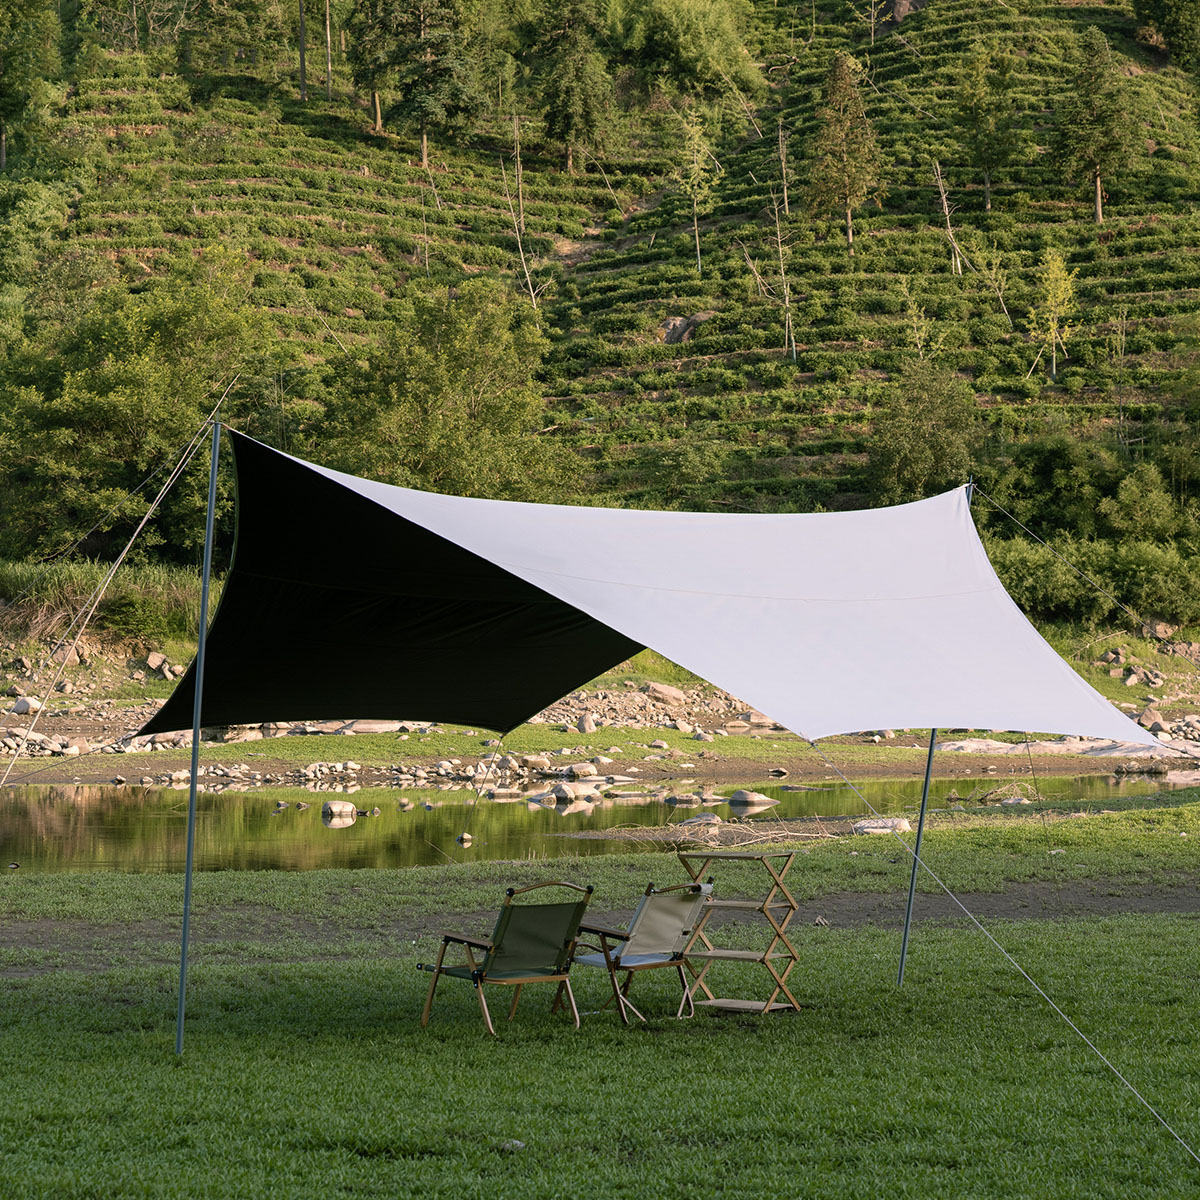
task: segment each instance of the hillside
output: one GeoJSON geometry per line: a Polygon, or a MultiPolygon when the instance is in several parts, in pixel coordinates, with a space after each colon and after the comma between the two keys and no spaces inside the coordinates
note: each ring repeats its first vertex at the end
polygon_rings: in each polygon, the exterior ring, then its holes
{"type": "MultiPolygon", "coordinates": [[[[528,102],[520,118],[522,182],[518,194],[513,119],[495,110],[456,135],[433,139],[431,169],[422,169],[413,130],[376,132],[341,51],[335,55],[331,101],[317,85],[300,101],[291,57],[232,71],[183,72],[169,47],[138,54],[114,45],[86,45],[69,61],[51,149],[0,183],[0,243],[7,324],[36,336],[54,280],[79,303],[88,285],[141,288],[208,256],[229,257],[245,277],[260,359],[238,385],[254,431],[320,458],[324,404],[351,361],[374,346],[414,292],[490,272],[535,292],[549,349],[538,376],[546,407],[538,435],[576,456],[563,497],[584,502],[764,510],[849,507],[879,500],[867,458],[877,432],[904,402],[896,384],[906,361],[937,361],[974,395],[970,469],[1025,520],[1117,543],[1145,532],[1112,516],[1081,529],[1078,513],[1097,514],[1139,462],[1153,468],[1144,485],[1171,508],[1171,520],[1151,534],[1159,576],[1178,546],[1192,571],[1200,472],[1185,463],[1194,448],[1186,397],[1200,282],[1196,83],[1143,43],[1127,6],[937,0],[872,34],[853,10],[754,0],[746,38],[770,85],[763,101],[714,120],[712,194],[701,220],[699,271],[685,187],[680,98],[626,91],[605,145],[570,176],[528,102]],[[1105,222],[1094,224],[1087,185],[1066,180],[1048,152],[1061,93],[1087,26],[1102,29],[1122,70],[1137,131],[1131,168],[1107,179],[1105,222]],[[857,209],[853,258],[836,220],[810,216],[803,205],[822,89],[834,55],[846,50],[862,63],[866,112],[878,136],[885,186],[880,202],[857,209]],[[993,180],[991,211],[961,142],[956,87],[974,45],[982,42],[1016,62],[1017,152],[993,180]],[[1028,333],[1049,249],[1060,250],[1076,279],[1072,334],[1053,381],[1028,333]],[[955,275],[933,171],[935,159],[945,175],[954,230],[972,265],[955,275]],[[1055,445],[1074,446],[1069,485],[1047,465],[1055,445]],[[782,257],[794,322],[795,358],[784,345],[782,257]],[[1047,486],[1073,492],[1061,513],[1047,486]],[[780,147],[786,141],[787,213],[780,147]]],[[[1177,613],[1151,589],[1139,601],[1158,612],[1177,613]]],[[[1078,616],[1055,600],[1046,613],[1078,616]]]]}
{"type": "Polygon", "coordinates": [[[759,6],[769,76],[778,82],[777,109],[758,114],[765,135],[729,148],[706,230],[703,278],[689,261],[690,236],[675,196],[625,222],[617,243],[574,269],[566,289],[579,297],[557,311],[573,333],[556,343],[552,380],[562,395],[564,413],[587,420],[576,441],[600,449],[606,483],[617,494],[654,498],[654,460],[672,436],[718,455],[722,469],[703,494],[710,502],[796,508],[861,501],[860,456],[900,358],[914,353],[913,316],[932,322],[946,359],[970,382],[988,426],[1003,438],[1059,423],[1080,431],[1095,422],[1152,420],[1162,414],[1161,386],[1200,292],[1196,95],[1192,82],[1159,64],[1133,40],[1135,23],[1121,8],[935,0],[866,50],[841,28],[822,24],[804,43],[792,38],[796,9],[759,6]],[[1146,147],[1137,172],[1112,185],[1104,227],[1093,225],[1084,189],[1065,184],[1038,148],[1073,31],[1099,23],[1125,59],[1132,102],[1145,127],[1146,147]],[[888,183],[881,209],[865,208],[857,218],[856,256],[850,261],[836,225],[799,216],[805,140],[812,135],[814,101],[833,51],[849,47],[869,59],[872,83],[867,109],[879,132],[888,183]],[[982,212],[981,188],[955,143],[954,75],[977,38],[1008,49],[1023,62],[1024,139],[1035,155],[996,185],[993,212],[982,212]],[[1056,387],[1030,368],[1035,356],[1024,330],[1041,253],[1059,246],[1078,275],[1078,330],[1056,387]],[[797,325],[796,364],[784,353],[782,305],[759,293],[746,256],[772,277],[772,193],[781,196],[776,113],[784,120],[796,166],[788,235],[797,325]],[[995,248],[1010,279],[1005,297],[1015,330],[977,274],[953,275],[930,161],[939,158],[948,180],[955,228],[963,246],[995,248]],[[665,320],[710,313],[685,344],[658,341],[665,320]],[[1121,325],[1125,352],[1113,355],[1111,339],[1121,325]]]}

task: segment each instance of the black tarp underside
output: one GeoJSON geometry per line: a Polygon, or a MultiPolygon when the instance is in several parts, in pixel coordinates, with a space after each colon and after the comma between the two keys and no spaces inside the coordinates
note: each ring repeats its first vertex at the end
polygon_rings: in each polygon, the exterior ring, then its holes
{"type": "MultiPolygon", "coordinates": [[[[643,647],[561,600],[263,444],[233,432],[237,487],[235,555],[207,639],[201,722],[205,727],[266,722],[366,718],[452,721],[504,732],[643,647]]],[[[144,734],[191,728],[193,721],[195,668],[193,663],[161,710],[139,731],[144,734]]]]}

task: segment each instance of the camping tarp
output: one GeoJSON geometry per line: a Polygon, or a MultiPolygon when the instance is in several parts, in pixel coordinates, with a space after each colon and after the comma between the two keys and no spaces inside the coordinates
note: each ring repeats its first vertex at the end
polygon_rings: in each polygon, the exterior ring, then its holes
{"type": "MultiPolygon", "coordinates": [[[[386,485],[307,463],[234,433],[238,503],[235,553],[208,639],[201,722],[204,726],[334,718],[417,718],[468,723],[504,732],[644,646],[651,647],[809,739],[872,728],[961,727],[1077,734],[1145,743],[1157,741],[1102,698],[1043,640],[1006,593],[990,564],[972,522],[966,488],[891,508],[820,514],[713,514],[540,505],[447,496],[386,485]]],[[[194,668],[142,733],[191,727],[194,668]]]]}

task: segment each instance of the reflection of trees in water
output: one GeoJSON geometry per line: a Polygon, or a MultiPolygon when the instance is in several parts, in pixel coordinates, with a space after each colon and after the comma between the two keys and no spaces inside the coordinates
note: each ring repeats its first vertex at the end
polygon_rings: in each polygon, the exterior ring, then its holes
{"type": "MultiPolygon", "coordinates": [[[[672,806],[646,794],[550,807],[533,802],[475,800],[472,792],[365,789],[352,796],[359,810],[381,809],[381,816],[360,817],[348,829],[325,829],[321,821],[322,794],[300,789],[266,789],[253,793],[202,793],[198,798],[197,863],[200,870],[301,870],[354,867],[386,868],[483,859],[523,859],[606,852],[613,844],[602,839],[564,842],[559,835],[579,829],[601,830],[624,825],[660,825],[683,816],[689,804],[672,806]],[[466,829],[473,835],[469,851],[455,841],[466,829]]],[[[182,871],[186,845],[187,790],[83,785],[27,787],[0,793],[0,854],[32,870],[182,871]]],[[[758,784],[753,789],[779,801],[767,818],[859,815],[868,809],[850,789],[825,782],[806,791],[794,790],[796,785],[758,784]]],[[[905,781],[870,781],[856,785],[874,809],[895,812],[919,802],[920,779],[905,781]]],[[[1115,786],[1107,776],[1039,780],[1043,793],[1102,799],[1115,786]]],[[[959,778],[934,782],[935,806],[954,788],[964,795],[977,785],[995,787],[1000,781],[993,776],[985,780],[959,778]]],[[[721,802],[710,808],[727,819],[737,811],[721,802]]]]}

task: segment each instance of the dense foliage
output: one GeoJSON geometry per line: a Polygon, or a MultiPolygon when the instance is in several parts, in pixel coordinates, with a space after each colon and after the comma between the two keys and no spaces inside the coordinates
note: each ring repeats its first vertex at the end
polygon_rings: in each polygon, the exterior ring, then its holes
{"type": "MultiPolygon", "coordinates": [[[[147,503],[124,493],[180,450],[231,379],[225,418],[289,450],[395,480],[477,494],[546,496],[577,502],[771,511],[894,502],[974,478],[1033,532],[1071,550],[1105,589],[1149,615],[1187,616],[1200,554],[1195,384],[1200,168],[1196,89],[1178,32],[1168,60],[1144,38],[1169,22],[1146,11],[936,0],[902,23],[766,0],[571,0],[333,1],[327,44],[323,5],[306,4],[310,76],[331,79],[299,100],[298,6],[273,0],[79,0],[58,2],[0,3],[0,114],[9,156],[0,181],[0,481],[6,512],[0,555],[43,555],[88,533],[86,551],[111,553],[147,503]],[[495,367],[500,382],[475,394],[470,378],[495,367]]],[[[1058,588],[1054,561],[990,506],[976,505],[998,563],[1037,614],[1101,618],[1113,607],[1058,588]]],[[[193,562],[201,478],[193,471],[155,523],[151,553],[193,562]]]]}

